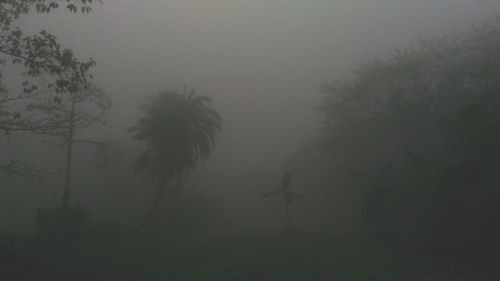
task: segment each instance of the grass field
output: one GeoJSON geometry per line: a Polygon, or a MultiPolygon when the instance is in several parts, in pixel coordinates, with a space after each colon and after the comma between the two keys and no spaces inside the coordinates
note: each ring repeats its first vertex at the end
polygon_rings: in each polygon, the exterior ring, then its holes
{"type": "Polygon", "coordinates": [[[21,280],[46,281],[106,281],[141,281],[182,280],[202,281],[206,280],[229,281],[241,280],[268,281],[276,280],[299,281],[385,280],[432,281],[454,280],[461,281],[469,280],[446,272],[443,267],[419,258],[411,258],[392,251],[366,239],[309,237],[294,240],[269,237],[238,237],[196,238],[181,237],[143,238],[119,237],[97,241],[93,239],[70,243],[55,242],[45,243],[30,239],[12,237],[3,239],[2,274],[0,280],[13,281],[21,280]]]}

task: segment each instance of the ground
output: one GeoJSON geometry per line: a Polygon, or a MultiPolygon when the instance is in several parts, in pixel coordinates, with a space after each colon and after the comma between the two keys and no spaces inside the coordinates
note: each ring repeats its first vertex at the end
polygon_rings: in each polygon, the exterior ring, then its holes
{"type": "Polygon", "coordinates": [[[13,281],[156,281],[166,280],[203,281],[275,281],[338,281],[391,280],[420,281],[469,280],[440,265],[422,258],[411,257],[392,251],[369,239],[338,237],[304,237],[292,239],[285,239],[278,237],[267,237],[245,236],[189,238],[184,235],[175,237],[109,237],[105,239],[85,239],[78,242],[65,242],[61,241],[41,242],[35,239],[18,237],[3,238],[0,257],[0,280],[13,281]]]}

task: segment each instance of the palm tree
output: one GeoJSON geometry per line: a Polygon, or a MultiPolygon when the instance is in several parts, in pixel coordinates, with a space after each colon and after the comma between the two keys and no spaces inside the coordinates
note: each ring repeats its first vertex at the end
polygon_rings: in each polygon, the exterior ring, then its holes
{"type": "Polygon", "coordinates": [[[148,103],[141,107],[147,113],[130,131],[134,133],[134,139],[147,142],[147,148],[137,161],[137,170],[151,173],[159,181],[159,191],[142,225],[146,224],[155,212],[164,193],[168,181],[174,179],[176,182],[174,192],[175,197],[179,194],[181,181],[184,174],[194,169],[199,160],[207,158],[214,145],[216,133],[221,130],[221,117],[217,111],[210,107],[211,99],[206,96],[197,96],[194,90],[187,92],[185,86],[182,95],[176,91],[163,92],[149,99],[148,103]]]}

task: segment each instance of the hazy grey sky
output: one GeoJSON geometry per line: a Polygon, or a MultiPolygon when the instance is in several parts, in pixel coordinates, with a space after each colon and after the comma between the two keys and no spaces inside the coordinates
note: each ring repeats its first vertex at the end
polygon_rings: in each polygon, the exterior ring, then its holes
{"type": "Polygon", "coordinates": [[[104,5],[97,7],[92,14],[75,16],[60,12],[46,16],[39,16],[22,20],[34,30],[45,28],[59,36],[61,40],[84,58],[92,56],[97,61],[96,82],[113,95],[114,103],[110,118],[114,133],[125,137],[126,130],[137,118],[136,106],[143,103],[145,95],[154,94],[161,90],[181,88],[184,83],[196,88],[199,94],[213,96],[216,107],[223,113],[225,130],[219,141],[213,161],[222,160],[230,167],[245,167],[277,165],[318,129],[318,116],[314,109],[320,102],[319,90],[322,83],[348,75],[353,68],[370,58],[384,56],[391,50],[407,46],[411,40],[427,35],[447,33],[497,13],[500,9],[500,0],[263,0],[149,0],[145,1],[119,0],[104,0],[104,5]]]}

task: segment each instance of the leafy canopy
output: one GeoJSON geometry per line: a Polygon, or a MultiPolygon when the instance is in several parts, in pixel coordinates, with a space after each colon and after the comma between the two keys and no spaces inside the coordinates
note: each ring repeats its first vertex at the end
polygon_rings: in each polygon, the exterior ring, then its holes
{"type": "Polygon", "coordinates": [[[95,64],[94,59],[81,60],[75,56],[73,51],[62,46],[55,36],[44,30],[34,34],[27,34],[15,23],[19,18],[28,14],[33,11],[39,13],[48,13],[64,5],[68,11],[87,13],[92,10],[92,5],[97,1],[87,0],[76,1],[70,0],[49,1],[45,0],[0,0],[0,7],[0,129],[6,132],[15,131],[30,131],[36,129],[38,125],[31,115],[23,111],[22,103],[34,96],[44,95],[49,96],[55,101],[59,99],[58,95],[69,93],[73,94],[88,89],[92,77],[91,69],[95,64]],[[19,91],[10,91],[3,82],[5,66],[9,64],[21,67],[10,67],[9,70],[18,71],[22,80],[19,91]]]}

